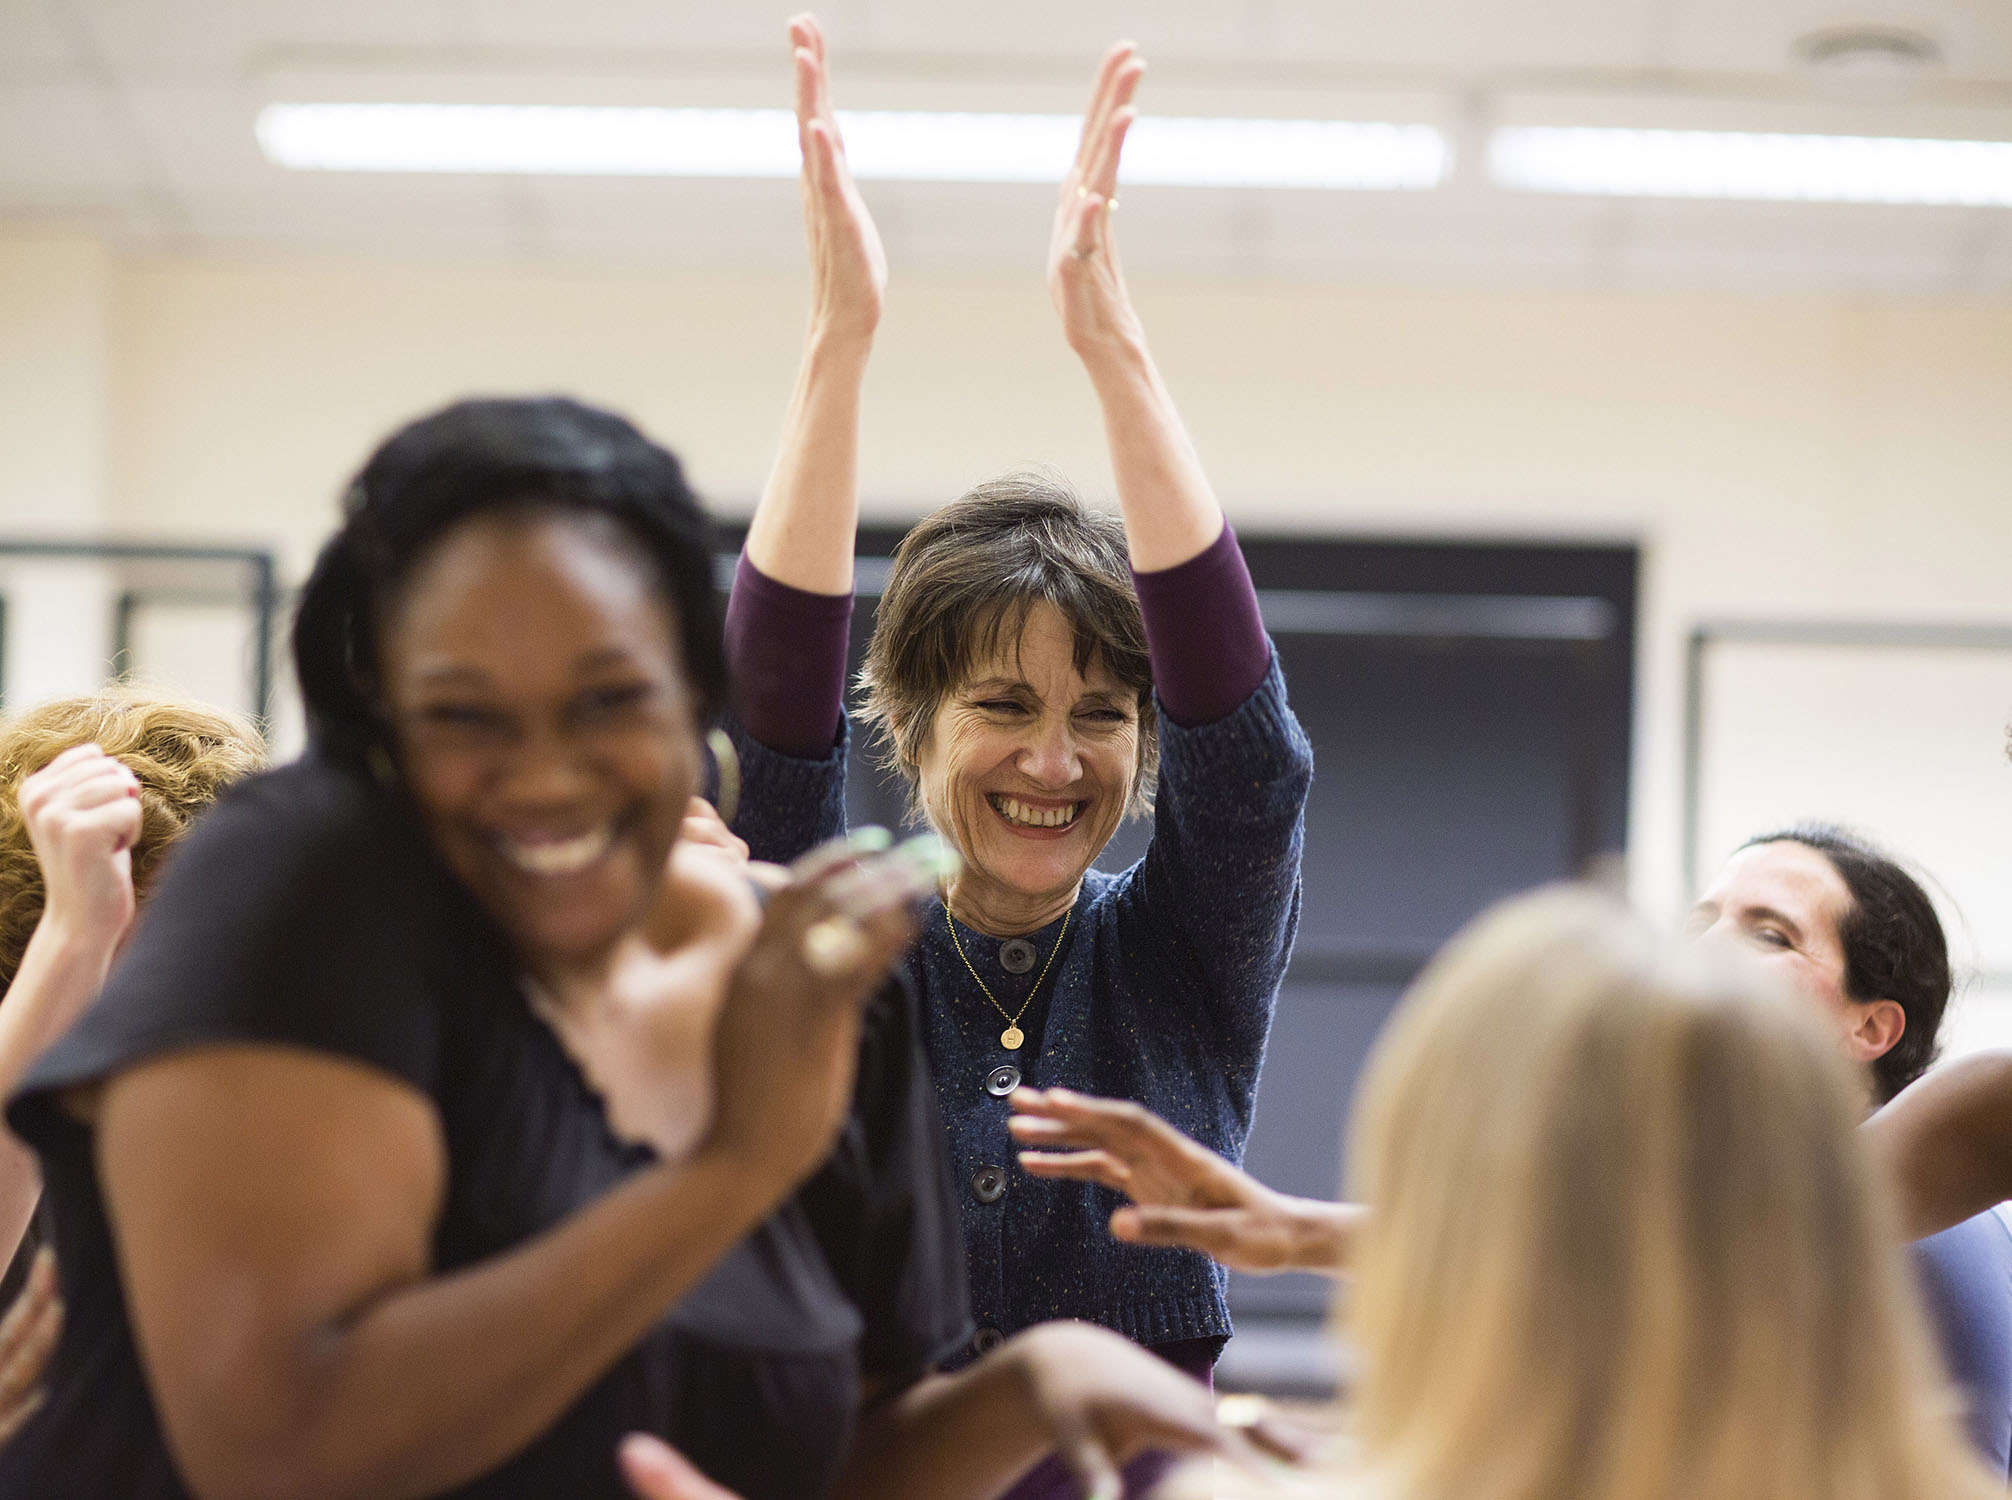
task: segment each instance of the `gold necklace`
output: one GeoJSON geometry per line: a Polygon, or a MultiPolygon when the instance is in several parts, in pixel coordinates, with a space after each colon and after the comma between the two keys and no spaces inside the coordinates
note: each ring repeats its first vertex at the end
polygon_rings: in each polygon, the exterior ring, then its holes
{"type": "Polygon", "coordinates": [[[1056,943],[1027,997],[1017,1013],[1008,1013],[989,989],[965,953],[957,936],[956,925],[946,902],[945,907],[946,922],[955,948],[970,974],[988,1000],[1008,1023],[1000,1038],[1002,1046],[1009,1051],[1020,1048],[1025,1038],[1018,1024],[1039,991],[1062,945],[1073,910],[1066,912],[1056,943]]]}

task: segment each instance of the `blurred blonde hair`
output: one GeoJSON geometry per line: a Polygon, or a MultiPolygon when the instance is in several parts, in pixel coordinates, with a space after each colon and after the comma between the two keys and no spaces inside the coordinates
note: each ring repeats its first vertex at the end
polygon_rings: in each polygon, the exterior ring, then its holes
{"type": "Polygon", "coordinates": [[[1844,1064],[1804,1007],[1657,938],[1606,897],[1556,889],[1502,904],[1459,936],[1428,968],[1378,1043],[1354,1114],[1351,1192],[1373,1206],[1342,1321],[1362,1362],[1353,1426],[1356,1474],[1372,1493],[1415,1500],[1953,1500],[2004,1493],[1973,1466],[1923,1326],[1886,1195],[1853,1139],[1860,1107],[1844,1064]]]}
{"type": "Polygon", "coordinates": [[[40,868],[18,806],[21,784],[65,750],[93,741],[133,772],[140,784],[143,829],[132,851],[134,887],[143,895],[162,856],[197,814],[213,802],[226,786],[262,766],[266,751],[260,734],[246,719],[205,705],[172,700],[143,690],[124,688],[89,696],[51,701],[0,721],[0,991],[10,985],[43,910],[45,891],[40,868]]]}

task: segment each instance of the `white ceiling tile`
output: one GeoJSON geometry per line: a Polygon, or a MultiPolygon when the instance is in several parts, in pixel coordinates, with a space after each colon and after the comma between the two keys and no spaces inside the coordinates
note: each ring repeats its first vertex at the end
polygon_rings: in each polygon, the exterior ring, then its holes
{"type": "MultiPolygon", "coordinates": [[[[286,172],[263,161],[251,131],[272,80],[318,69],[332,78],[510,80],[591,78],[607,89],[714,90],[717,103],[783,102],[788,84],[780,31],[787,8],[735,0],[0,0],[0,217],[59,216],[141,232],[178,203],[199,240],[362,254],[538,258],[633,265],[802,267],[805,250],[791,183],[353,176],[286,172]],[[137,145],[82,75],[107,65],[137,145]],[[86,55],[70,56],[69,32],[86,36],[86,55]]],[[[1160,112],[1326,114],[1457,121],[1477,88],[1503,117],[1530,88],[1626,102],[1627,109],[1704,113],[1658,121],[1747,128],[1914,129],[1907,111],[1834,99],[1816,115],[1788,107],[1808,86],[1790,76],[1793,40],[1818,26],[1872,19],[1913,26],[1937,38],[1959,77],[2012,79],[2012,0],[1875,0],[1846,14],[1835,0],[1297,0],[1027,0],[1005,12],[959,0],[826,0],[842,102],[889,107],[1078,109],[1093,61],[1114,36],[1134,36],[1156,67],[1141,103],[1160,112]],[[1714,115],[1727,74],[1767,75],[1790,86],[1741,96],[1778,109],[1779,122],[1714,115]],[[1651,61],[1694,71],[1651,90],[1640,70],[1651,61]]],[[[1503,193],[1488,186],[1470,160],[1443,189],[1429,194],[1266,193],[1128,189],[1119,228],[1129,264],[1143,271],[1237,277],[1807,286],[2000,292],[2012,285],[2012,218],[1782,205],[1648,204],[1503,193]]],[[[986,269],[1040,276],[1051,189],[887,183],[868,186],[897,273],[986,269]]],[[[1962,97],[1979,130],[1995,129],[1989,87],[1962,97]]]]}
{"type": "Polygon", "coordinates": [[[584,0],[561,6],[546,0],[478,0],[461,8],[461,25],[468,41],[486,48],[543,49],[579,54],[637,49],[657,53],[724,48],[774,51],[779,70],[787,67],[786,10],[777,6],[700,0],[584,0]]]}
{"type": "Polygon", "coordinates": [[[833,26],[834,46],[863,31],[862,42],[874,47],[922,52],[1080,60],[1086,82],[1097,58],[1116,40],[1136,40],[1145,56],[1229,59],[1263,52],[1263,38],[1254,34],[1249,8],[1224,0],[1023,0],[1007,9],[956,0],[862,0],[858,20],[833,26]]]}
{"type": "Polygon", "coordinates": [[[170,77],[191,72],[237,72],[266,54],[291,50],[441,48],[459,43],[454,0],[282,0],[52,0],[72,8],[109,64],[129,78],[170,77]]]}
{"type": "Polygon", "coordinates": [[[128,90],[127,105],[165,192],[186,212],[190,232],[215,238],[325,245],[332,251],[360,246],[393,249],[403,236],[421,253],[432,253],[446,237],[459,236],[473,250],[484,249],[480,236],[491,236],[496,253],[513,253],[506,183],[492,177],[302,172],[274,166],[259,152],[253,132],[258,97],[246,83],[147,84],[128,90]]]}
{"type": "Polygon", "coordinates": [[[125,90],[123,103],[151,158],[171,189],[195,191],[207,188],[249,191],[281,182],[289,174],[265,161],[253,136],[258,104],[255,94],[237,81],[228,79],[214,82],[135,84],[125,90]]]}
{"type": "Polygon", "coordinates": [[[19,77],[31,77],[75,67],[77,60],[49,0],[0,0],[0,80],[19,77]]]}
{"type": "Polygon", "coordinates": [[[1502,4],[1480,0],[1408,0],[1400,5],[1381,0],[1279,0],[1273,27],[1275,45],[1282,54],[1360,64],[1393,65],[1470,74],[1506,69],[1640,68],[1651,37],[1658,0],[1512,0],[1502,4]]]}
{"type": "Polygon", "coordinates": [[[131,165],[99,90],[83,83],[15,83],[0,88],[0,197],[9,198],[60,191],[82,199],[120,195],[132,185],[131,165]]]}

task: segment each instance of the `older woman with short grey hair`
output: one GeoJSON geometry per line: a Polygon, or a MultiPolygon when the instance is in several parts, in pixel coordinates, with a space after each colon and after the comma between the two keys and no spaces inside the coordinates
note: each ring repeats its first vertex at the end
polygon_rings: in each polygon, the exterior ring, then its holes
{"type": "MultiPolygon", "coordinates": [[[[985,482],[915,526],[898,549],[867,658],[863,713],[923,815],[963,855],[907,961],[923,998],[928,1049],[957,1177],[977,1333],[974,1354],[1043,1319],[1077,1318],[1113,1327],[1204,1379],[1231,1330],[1221,1272],[1202,1255],[1121,1245],[1104,1232],[1117,1197],[1091,1184],[1035,1180],[1016,1170],[1006,1100],[1023,1081],[1138,1099],[1229,1158],[1241,1157],[1276,993],[1295,935],[1311,750],[1291,710],[1243,558],[1151,357],[1119,267],[1111,221],[1118,165],[1143,64],[1125,44],[1105,56],[1055,221],[1048,282],[1066,337],[1097,392],[1123,519],[1086,509],[1062,480],[1037,473],[985,482]],[[1153,810],[1149,853],[1117,875],[1091,868],[1124,817],[1153,810]]],[[[815,269],[812,327],[780,458],[750,528],[728,615],[743,788],[736,828],[759,859],[786,859],[843,829],[847,728],[842,699],[853,580],[859,398],[886,277],[877,232],[847,174],[818,53],[819,110],[805,125],[805,206],[815,269]]],[[[1068,1494],[1066,1478],[1054,1469],[1030,1474],[1015,1495],[1068,1494]]]]}

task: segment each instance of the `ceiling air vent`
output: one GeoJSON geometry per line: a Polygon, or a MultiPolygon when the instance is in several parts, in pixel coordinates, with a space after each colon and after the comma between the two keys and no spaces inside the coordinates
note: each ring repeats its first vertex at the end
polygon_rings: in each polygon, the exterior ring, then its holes
{"type": "Polygon", "coordinates": [[[1796,43],[1795,52],[1801,63],[1832,78],[1873,81],[1911,78],[1936,69],[1942,61],[1942,50],[1932,37],[1910,29],[1882,26],[1848,26],[1823,29],[1809,34],[1796,43]]]}

